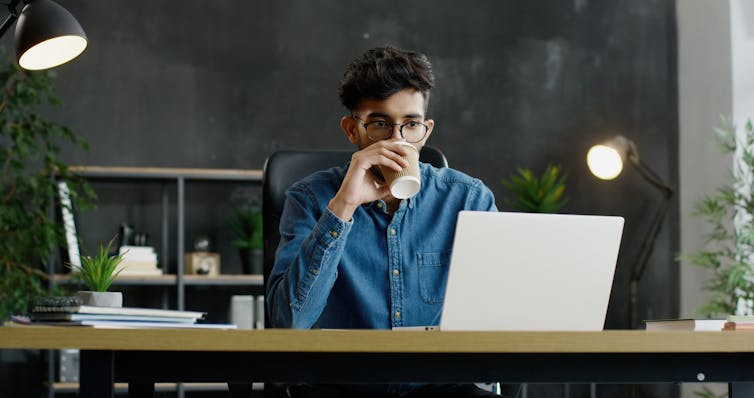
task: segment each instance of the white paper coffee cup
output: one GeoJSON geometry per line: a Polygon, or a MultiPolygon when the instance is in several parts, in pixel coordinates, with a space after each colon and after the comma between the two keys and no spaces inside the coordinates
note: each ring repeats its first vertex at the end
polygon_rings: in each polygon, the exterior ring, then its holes
{"type": "Polygon", "coordinates": [[[412,144],[402,141],[397,143],[405,146],[408,150],[408,155],[402,158],[410,164],[398,173],[390,168],[385,167],[381,169],[386,182],[390,188],[392,196],[398,199],[406,199],[412,197],[419,192],[421,185],[419,163],[419,152],[412,144]]]}

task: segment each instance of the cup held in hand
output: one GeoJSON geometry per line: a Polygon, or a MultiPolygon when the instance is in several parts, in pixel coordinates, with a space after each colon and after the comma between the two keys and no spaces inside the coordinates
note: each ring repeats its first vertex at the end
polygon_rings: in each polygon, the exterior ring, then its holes
{"type": "Polygon", "coordinates": [[[414,146],[406,142],[399,142],[408,149],[408,155],[403,157],[409,164],[402,171],[398,172],[386,167],[381,169],[386,182],[390,188],[392,196],[398,199],[405,199],[413,196],[418,193],[421,187],[419,164],[419,152],[414,146]]]}

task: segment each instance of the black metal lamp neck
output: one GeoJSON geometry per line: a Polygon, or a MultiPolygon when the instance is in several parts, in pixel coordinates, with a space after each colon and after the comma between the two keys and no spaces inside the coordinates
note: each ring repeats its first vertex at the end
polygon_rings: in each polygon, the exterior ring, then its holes
{"type": "Polygon", "coordinates": [[[11,0],[8,4],[9,15],[4,22],[0,26],[0,39],[18,18],[18,12],[17,7],[21,0],[11,0]]]}

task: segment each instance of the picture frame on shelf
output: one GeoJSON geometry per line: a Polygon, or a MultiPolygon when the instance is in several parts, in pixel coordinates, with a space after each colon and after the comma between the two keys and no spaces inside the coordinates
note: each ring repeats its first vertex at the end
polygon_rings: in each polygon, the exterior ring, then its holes
{"type": "Polygon", "coordinates": [[[62,264],[68,263],[76,267],[81,267],[81,259],[76,224],[73,210],[74,210],[73,204],[71,199],[70,190],[66,181],[57,181],[57,187],[59,204],[58,209],[58,213],[61,221],[64,228],[66,247],[61,249],[62,264]]]}

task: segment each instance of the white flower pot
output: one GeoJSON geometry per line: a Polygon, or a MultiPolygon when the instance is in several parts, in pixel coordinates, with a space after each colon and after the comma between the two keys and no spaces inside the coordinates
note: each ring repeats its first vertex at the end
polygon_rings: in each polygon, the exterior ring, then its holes
{"type": "Polygon", "coordinates": [[[77,296],[81,301],[83,306],[84,305],[106,307],[122,307],[123,299],[122,292],[105,292],[83,291],[78,291],[77,296]]]}

